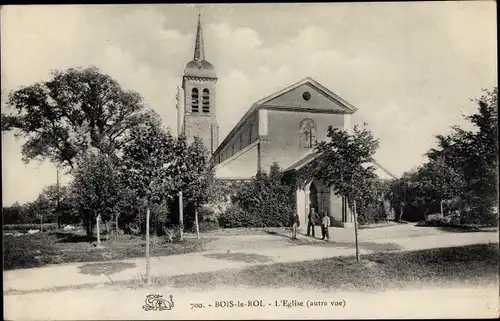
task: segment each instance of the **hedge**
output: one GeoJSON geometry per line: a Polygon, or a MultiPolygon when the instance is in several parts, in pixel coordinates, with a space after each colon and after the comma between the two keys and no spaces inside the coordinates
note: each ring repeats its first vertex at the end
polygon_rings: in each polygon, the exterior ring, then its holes
{"type": "MultiPolygon", "coordinates": [[[[3,230],[6,231],[13,231],[26,232],[29,230],[39,230],[40,228],[40,224],[8,224],[3,226],[3,230]]],[[[44,231],[51,230],[58,228],[58,224],[56,223],[44,223],[43,225],[43,229],[44,231]]]]}
{"type": "MultiPolygon", "coordinates": [[[[199,222],[199,232],[201,233],[219,229],[219,225],[217,222],[211,221],[203,221],[199,222]]],[[[189,232],[196,233],[196,227],[194,224],[189,232]]]]}

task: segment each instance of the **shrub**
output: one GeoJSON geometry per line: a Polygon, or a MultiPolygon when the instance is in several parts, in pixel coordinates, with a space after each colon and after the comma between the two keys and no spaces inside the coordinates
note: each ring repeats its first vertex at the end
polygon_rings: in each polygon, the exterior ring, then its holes
{"type": "Polygon", "coordinates": [[[169,243],[172,242],[176,242],[180,240],[180,229],[178,225],[172,225],[174,226],[165,227],[163,230],[165,238],[165,241],[169,243]]]}
{"type": "Polygon", "coordinates": [[[259,216],[252,215],[238,206],[234,205],[227,209],[226,213],[222,214],[218,219],[220,227],[225,228],[251,227],[265,227],[262,221],[259,216]]]}

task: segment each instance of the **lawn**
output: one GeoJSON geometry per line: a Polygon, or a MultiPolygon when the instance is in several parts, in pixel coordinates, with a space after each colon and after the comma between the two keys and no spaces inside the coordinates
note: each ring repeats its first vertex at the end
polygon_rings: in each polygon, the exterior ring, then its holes
{"type": "MultiPolygon", "coordinates": [[[[95,237],[90,239],[82,232],[72,232],[52,231],[30,235],[16,236],[4,235],[3,255],[4,259],[4,270],[38,267],[50,264],[81,262],[93,262],[141,257],[145,255],[145,241],[141,236],[125,235],[116,236],[108,241],[103,240],[101,249],[95,246],[95,237]]],[[[203,244],[213,238],[204,238],[199,240],[190,238],[178,243],[166,243],[163,238],[153,238],[150,249],[152,256],[161,256],[186,253],[203,250],[203,244]]]]}
{"type": "MultiPolygon", "coordinates": [[[[165,286],[183,288],[210,289],[218,287],[238,285],[248,287],[269,288],[297,287],[307,289],[333,289],[341,291],[380,291],[388,289],[424,286],[431,284],[443,286],[458,283],[473,285],[496,282],[498,271],[498,244],[491,244],[394,253],[381,253],[363,256],[361,262],[356,262],[355,257],[341,257],[293,263],[285,263],[255,266],[241,270],[226,270],[218,272],[202,273],[169,277],[163,277],[153,278],[153,283],[157,286],[165,286]]],[[[139,286],[141,281],[127,283],[131,287],[139,286]]]]}

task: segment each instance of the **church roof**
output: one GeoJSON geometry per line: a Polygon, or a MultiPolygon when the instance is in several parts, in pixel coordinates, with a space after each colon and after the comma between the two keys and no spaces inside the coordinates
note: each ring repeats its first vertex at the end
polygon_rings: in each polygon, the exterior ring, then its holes
{"type": "Polygon", "coordinates": [[[351,114],[355,112],[358,109],[352,105],[318,82],[310,77],[306,77],[300,81],[293,84],[268,96],[263,98],[255,103],[257,105],[263,105],[272,100],[296,88],[305,84],[309,84],[316,88],[317,90],[321,92],[327,97],[336,103],[340,105],[345,109],[346,113],[351,114]]]}
{"type": "Polygon", "coordinates": [[[198,22],[196,36],[193,60],[188,63],[185,68],[184,72],[184,76],[193,77],[216,78],[215,69],[212,64],[205,59],[203,38],[203,34],[201,20],[201,13],[198,17],[198,22]]]}
{"type": "Polygon", "coordinates": [[[315,152],[313,152],[306,155],[306,156],[300,159],[296,162],[284,170],[285,172],[291,170],[298,170],[306,165],[316,158],[319,154],[315,152]]]}

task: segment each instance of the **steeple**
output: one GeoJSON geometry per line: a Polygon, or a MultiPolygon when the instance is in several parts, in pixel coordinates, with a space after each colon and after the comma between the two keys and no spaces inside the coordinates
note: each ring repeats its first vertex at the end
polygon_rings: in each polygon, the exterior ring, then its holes
{"type": "Polygon", "coordinates": [[[194,58],[196,60],[205,60],[204,53],[203,34],[201,22],[201,14],[199,11],[198,16],[198,21],[196,39],[195,43],[194,58]]]}
{"type": "Polygon", "coordinates": [[[201,20],[201,14],[199,11],[198,16],[198,23],[196,33],[196,37],[195,42],[193,59],[187,64],[184,72],[184,76],[216,79],[216,75],[215,70],[212,64],[205,59],[204,49],[203,34],[201,20]]]}

